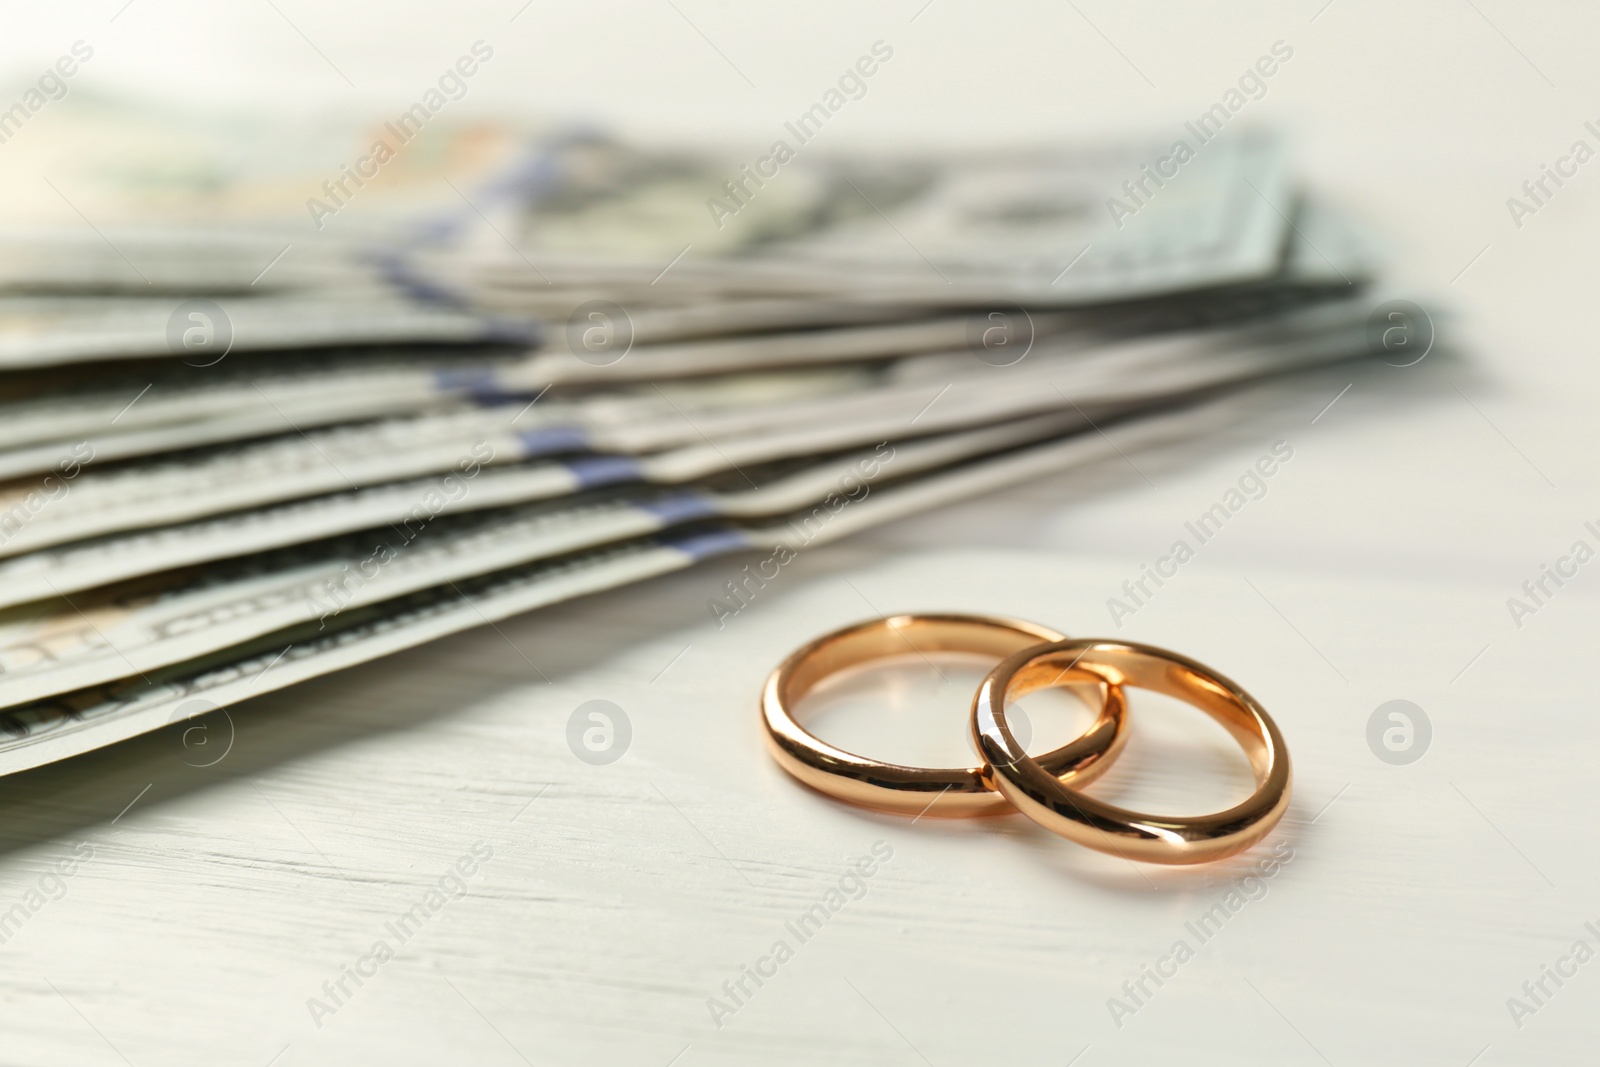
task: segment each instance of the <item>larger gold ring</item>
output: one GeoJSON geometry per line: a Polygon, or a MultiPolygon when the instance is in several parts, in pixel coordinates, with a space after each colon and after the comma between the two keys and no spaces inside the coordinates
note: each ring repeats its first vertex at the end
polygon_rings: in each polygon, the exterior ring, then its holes
{"type": "MultiPolygon", "coordinates": [[[[801,647],[774,670],[765,684],[762,699],[763,720],[770,749],[779,764],[794,777],[825,794],[865,807],[902,814],[958,817],[1006,813],[1012,807],[986,785],[982,768],[918,768],[880,762],[832,746],[800,727],[789,710],[826,678],[858,664],[895,655],[952,652],[1004,657],[1039,644],[1065,639],[1057,632],[1020,620],[961,615],[901,615],[865,622],[830,633],[801,647]]],[[[1072,742],[1037,759],[1042,773],[1087,782],[1106,769],[1125,741],[1125,701],[1119,687],[1095,677],[1105,692],[1100,714],[1087,732],[1072,742]]]]}
{"type": "Polygon", "coordinates": [[[974,743],[985,764],[985,782],[1037,823],[1070,840],[1131,859],[1168,864],[1192,864],[1218,859],[1250,847],[1270,831],[1289,806],[1291,775],[1289,758],[1278,728],[1257,701],[1235,683],[1188,658],[1152,646],[1090,639],[1064,640],[1018,652],[995,667],[976,693],[971,719],[974,743]],[[1257,785],[1249,799],[1220,813],[1193,817],[1143,815],[1084,795],[1058,780],[1019,746],[1006,722],[1006,703],[1064,680],[1085,676],[1121,686],[1146,688],[1190,703],[1218,721],[1246,749],[1257,785]]]}

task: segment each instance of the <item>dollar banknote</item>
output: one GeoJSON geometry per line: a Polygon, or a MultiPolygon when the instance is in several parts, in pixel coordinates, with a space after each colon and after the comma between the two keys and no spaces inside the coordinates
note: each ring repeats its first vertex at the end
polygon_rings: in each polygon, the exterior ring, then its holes
{"type": "Polygon", "coordinates": [[[756,560],[793,559],[796,554],[876,525],[1087,464],[1122,459],[1126,453],[1191,440],[1237,420],[1266,394],[1236,394],[1201,405],[1135,420],[1119,426],[1116,442],[1098,434],[1084,434],[971,462],[938,475],[884,488],[850,503],[824,501],[775,523],[700,522],[671,535],[646,536],[602,548],[495,571],[344,611],[327,620],[311,619],[239,644],[98,685],[94,684],[0,712],[0,774],[12,773],[108,745],[238,701],[413,647],[424,642],[564,601],[679,571],[707,559],[740,552],[761,554],[756,560]]]}
{"type": "MultiPolygon", "coordinates": [[[[668,492],[591,494],[569,502],[497,508],[466,515],[435,515],[420,509],[385,527],[233,560],[197,571],[179,570],[74,598],[66,595],[0,615],[0,706],[165,665],[312,618],[323,621],[351,608],[494,570],[706,519],[753,515],[839,495],[846,500],[864,499],[883,475],[902,476],[893,465],[896,449],[886,441],[871,452],[780,477],[761,487],[733,493],[690,489],[668,492]]],[[[972,455],[976,442],[926,442],[908,449],[917,468],[972,455]]],[[[1018,440],[1014,430],[992,432],[985,446],[1018,440]]]]}
{"type": "Polygon", "coordinates": [[[1085,421],[1140,400],[1155,402],[1186,392],[1367,353],[1364,320],[1352,317],[1352,308],[1328,306],[1290,314],[1280,323],[1114,343],[1087,350],[1042,354],[1024,367],[994,368],[957,353],[954,364],[927,356],[920,372],[904,380],[775,403],[688,407],[665,396],[616,399],[539,411],[540,425],[520,428],[527,405],[506,405],[295,435],[220,451],[201,460],[169,460],[45,481],[0,497],[0,556],[125,530],[185,521],[247,508],[425,475],[564,453],[602,453],[549,464],[538,475],[551,493],[620,481],[681,482],[723,469],[917,434],[948,431],[1058,410],[1074,411],[1085,421]]]}
{"type": "MultiPolygon", "coordinates": [[[[604,484],[629,485],[625,463],[615,456],[586,469],[582,463],[467,466],[436,477],[380,485],[204,519],[69,543],[0,560],[0,608],[67,595],[143,576],[391,525],[405,527],[443,516],[578,494],[604,484]]],[[[737,489],[687,488],[677,497],[688,511],[701,506],[708,514],[747,515],[782,512],[831,491],[839,480],[879,455],[876,449],[821,462],[806,456],[797,467],[773,471],[771,465],[742,467],[723,480],[737,489]]],[[[894,442],[894,476],[900,477],[1082,427],[1077,415],[1049,414],[996,426],[894,442]]],[[[651,462],[634,465],[635,484],[651,482],[651,462]]],[[[658,507],[649,514],[663,520],[672,510],[658,507]]]]}
{"type": "MultiPolygon", "coordinates": [[[[1298,378],[1345,361],[1403,356],[1408,366],[1435,349],[1433,318],[1382,282],[1373,243],[1346,216],[1300,188],[1282,138],[1260,130],[971,152],[802,153],[768,170],[724,152],[656,146],[525,118],[441,117],[382,183],[336,163],[371,151],[372,126],[331,113],[293,131],[106,101],[90,107],[75,93],[9,158],[0,196],[0,773],[36,766],[472,626],[744,552],[750,584],[805,551],[869,527],[1153,447],[1188,453],[1298,378]]],[[[714,626],[747,607],[733,586],[707,603],[714,626]]]]}
{"type": "Polygon", "coordinates": [[[535,321],[468,312],[391,297],[379,300],[340,300],[291,294],[242,297],[229,300],[78,296],[0,296],[0,370],[84,362],[159,357],[186,358],[199,365],[220,363],[232,352],[407,343],[441,344],[475,342],[534,344],[541,334],[535,321]]]}

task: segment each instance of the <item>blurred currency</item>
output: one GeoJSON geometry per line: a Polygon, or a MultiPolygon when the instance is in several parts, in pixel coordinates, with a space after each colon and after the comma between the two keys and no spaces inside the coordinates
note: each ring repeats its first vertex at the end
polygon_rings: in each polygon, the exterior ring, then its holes
{"type": "MultiPolygon", "coordinates": [[[[959,155],[802,156],[768,172],[712,154],[635,146],[593,131],[442,116],[393,151],[380,172],[358,181],[347,165],[382,130],[330,120],[292,133],[254,121],[161,114],[75,94],[28,128],[32,146],[0,182],[23,222],[0,229],[0,774],[23,770],[163,727],[186,700],[218,707],[474,626],[744,551],[765,567],[852,532],[1055,473],[1207,438],[1315,368],[1375,357],[1406,366],[1434,348],[1433,321],[1379,285],[1376,258],[1357,228],[1300,186],[1281,138],[1245,129],[1214,139],[1166,181],[1149,176],[1160,140],[959,155]]],[[[710,599],[708,622],[723,626],[744,604],[710,599]]]]}

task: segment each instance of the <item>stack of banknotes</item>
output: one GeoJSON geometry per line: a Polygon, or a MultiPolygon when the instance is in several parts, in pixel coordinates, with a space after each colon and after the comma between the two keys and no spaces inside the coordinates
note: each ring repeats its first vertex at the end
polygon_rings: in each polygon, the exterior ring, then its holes
{"type": "MultiPolygon", "coordinates": [[[[1374,358],[1375,262],[1354,229],[1298,185],[1281,139],[1250,132],[1198,146],[1179,163],[1160,145],[1061,146],[972,157],[763,157],[753,165],[704,154],[637,147],[588,131],[455,131],[440,159],[324,166],[320,181],[257,171],[247,189],[191,144],[148,182],[91,113],[72,166],[29,193],[58,208],[43,222],[0,232],[0,773],[42,765],[468,628],[740,552],[763,575],[804,551],[874,525],[1141,449],[1207,439],[1259,386],[1335,362],[1374,358]]],[[[734,585],[708,602],[709,623],[741,605],[734,585]]]]}

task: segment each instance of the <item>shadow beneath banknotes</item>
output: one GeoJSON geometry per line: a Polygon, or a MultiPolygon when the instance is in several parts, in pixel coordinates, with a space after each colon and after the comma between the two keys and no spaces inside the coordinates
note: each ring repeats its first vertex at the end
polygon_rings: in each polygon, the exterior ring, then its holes
{"type": "Polygon", "coordinates": [[[122,815],[233,782],[250,782],[286,764],[379,736],[421,729],[516,689],[577,674],[611,658],[619,647],[643,643],[669,628],[704,623],[703,572],[669,576],[443,638],[422,647],[300,683],[106,747],[0,779],[0,856],[48,841],[117,830],[122,815]],[[693,596],[683,579],[694,577],[693,596]]]}

